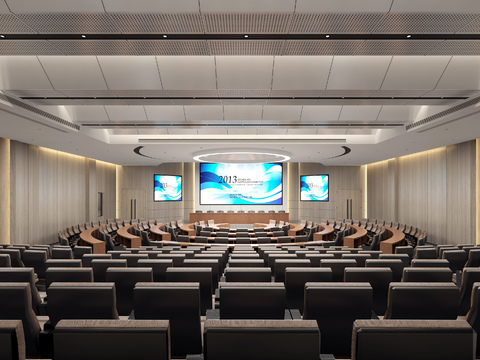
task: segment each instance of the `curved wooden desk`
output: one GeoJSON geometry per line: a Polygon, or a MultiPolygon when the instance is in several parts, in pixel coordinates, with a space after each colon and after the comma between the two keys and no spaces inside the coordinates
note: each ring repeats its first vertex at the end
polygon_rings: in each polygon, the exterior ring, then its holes
{"type": "Polygon", "coordinates": [[[357,248],[366,243],[368,239],[367,233],[367,229],[354,225],[350,225],[351,227],[355,232],[356,233],[344,237],[344,246],[346,246],[350,248],[357,248]]]}
{"type": "Polygon", "coordinates": [[[380,250],[385,254],[394,254],[396,246],[401,246],[405,245],[405,235],[402,231],[389,227],[385,227],[386,231],[386,239],[380,242],[380,250]]]}
{"type": "Polygon", "coordinates": [[[119,243],[124,245],[128,248],[139,248],[141,245],[141,237],[132,234],[132,233],[129,232],[134,230],[133,229],[134,225],[129,225],[119,229],[117,232],[117,240],[119,243]]]}
{"type": "Polygon", "coordinates": [[[334,237],[334,229],[332,226],[326,225],[319,225],[319,227],[320,231],[314,233],[313,239],[314,241],[327,240],[332,240],[334,237]]]}
{"type": "Polygon", "coordinates": [[[304,225],[296,224],[290,224],[290,228],[288,231],[288,236],[295,236],[299,233],[303,232],[304,228],[304,225]]]}
{"type": "Polygon", "coordinates": [[[153,241],[154,240],[158,241],[165,240],[171,240],[171,234],[165,231],[164,232],[165,226],[165,224],[159,224],[150,228],[150,235],[153,241]]]}
{"type": "Polygon", "coordinates": [[[253,224],[254,222],[263,223],[269,223],[270,220],[289,222],[289,213],[281,213],[277,212],[273,213],[230,213],[226,212],[224,213],[190,213],[189,222],[192,223],[202,220],[206,222],[209,220],[214,220],[215,223],[246,224],[253,224]]]}
{"type": "Polygon", "coordinates": [[[98,236],[100,225],[86,230],[80,233],[80,237],[77,243],[81,246],[88,246],[92,247],[92,254],[106,254],[106,247],[105,242],[95,237],[98,236]]]}

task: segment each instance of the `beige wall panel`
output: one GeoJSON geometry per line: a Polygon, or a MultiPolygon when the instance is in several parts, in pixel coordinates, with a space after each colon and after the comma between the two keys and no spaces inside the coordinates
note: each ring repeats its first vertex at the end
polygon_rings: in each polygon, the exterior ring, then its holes
{"type": "Polygon", "coordinates": [[[3,176],[0,176],[0,204],[3,204],[0,208],[0,244],[6,244],[10,243],[10,221],[11,217],[10,212],[10,171],[11,167],[10,162],[10,139],[0,138],[0,172],[3,176]]]}
{"type": "MultiPolygon", "coordinates": [[[[65,171],[63,164],[58,165],[57,152],[48,149],[40,148],[38,159],[38,183],[32,177],[31,181],[34,181],[33,185],[38,184],[39,205],[39,223],[38,240],[33,242],[46,243],[50,243],[55,241],[54,235],[62,228],[69,225],[74,225],[70,222],[67,223],[70,217],[67,211],[61,213],[59,206],[64,209],[64,200],[56,196],[64,192],[64,184],[59,179],[58,169],[65,171]]],[[[72,207],[76,206],[76,202],[71,202],[72,207]]]]}
{"type": "Polygon", "coordinates": [[[103,215],[102,219],[114,219],[116,216],[116,165],[111,164],[99,161],[95,161],[95,175],[96,175],[94,183],[96,187],[94,194],[93,202],[95,206],[95,216],[98,215],[98,192],[103,192],[103,215]]]}
{"type": "Polygon", "coordinates": [[[446,206],[447,208],[447,162],[446,160],[447,150],[444,146],[443,148],[428,151],[428,164],[427,168],[428,182],[428,192],[427,194],[428,210],[426,214],[429,234],[431,234],[431,240],[438,244],[445,244],[449,242],[447,235],[447,222],[451,219],[447,219],[446,206]]]}
{"type": "Polygon", "coordinates": [[[30,221],[38,221],[39,218],[29,219],[29,207],[28,201],[29,197],[29,149],[28,145],[14,141],[10,141],[11,161],[11,166],[10,181],[11,187],[10,191],[11,197],[11,205],[10,214],[11,218],[10,223],[10,229],[11,243],[21,243],[24,239],[28,238],[28,227],[25,227],[22,222],[24,218],[30,221]]]}
{"type": "Polygon", "coordinates": [[[447,174],[446,203],[446,216],[448,220],[447,223],[446,235],[447,243],[457,242],[458,232],[459,211],[458,194],[459,185],[458,176],[458,162],[459,158],[458,153],[458,146],[447,146],[447,174]]]}
{"type": "MultiPolygon", "coordinates": [[[[27,160],[28,166],[28,179],[27,177],[28,185],[28,199],[24,200],[28,203],[28,218],[30,223],[40,223],[41,219],[39,210],[40,206],[40,193],[38,188],[39,180],[39,169],[40,147],[25,145],[21,147],[28,150],[28,156],[27,160]]],[[[34,243],[39,241],[39,236],[43,236],[43,233],[39,233],[39,229],[33,226],[29,226],[24,229],[26,233],[27,238],[17,240],[18,243],[34,243]]],[[[46,211],[47,209],[42,210],[46,211]]]]}

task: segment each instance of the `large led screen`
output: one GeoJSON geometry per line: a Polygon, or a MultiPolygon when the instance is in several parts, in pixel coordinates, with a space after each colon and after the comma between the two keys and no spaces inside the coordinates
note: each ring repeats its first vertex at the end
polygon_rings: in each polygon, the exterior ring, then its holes
{"type": "Polygon", "coordinates": [[[200,163],[200,204],[206,205],[282,205],[282,164],[278,163],[257,163],[253,164],[227,163],[200,163]]]}
{"type": "Polygon", "coordinates": [[[300,178],[300,201],[329,201],[329,175],[301,175],[300,178]]]}
{"type": "Polygon", "coordinates": [[[154,175],[154,201],[182,201],[182,176],[165,175],[154,175]]]}

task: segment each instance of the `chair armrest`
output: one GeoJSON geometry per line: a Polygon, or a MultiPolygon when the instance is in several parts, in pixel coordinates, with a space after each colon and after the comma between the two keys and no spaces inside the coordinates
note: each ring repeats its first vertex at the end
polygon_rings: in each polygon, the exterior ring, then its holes
{"type": "Polygon", "coordinates": [[[291,316],[292,320],[302,320],[302,314],[301,314],[299,309],[290,309],[291,316]]]}
{"type": "Polygon", "coordinates": [[[207,309],[206,312],[206,320],[220,320],[220,313],[219,309],[207,309]]]}

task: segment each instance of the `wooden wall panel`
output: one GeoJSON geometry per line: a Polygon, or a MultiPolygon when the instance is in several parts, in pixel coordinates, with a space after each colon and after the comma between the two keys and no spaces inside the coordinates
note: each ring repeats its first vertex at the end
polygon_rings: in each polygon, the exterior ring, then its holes
{"type": "Polygon", "coordinates": [[[0,138],[0,212],[0,244],[8,244],[10,239],[10,175],[11,168],[10,163],[10,139],[0,138]]]}

